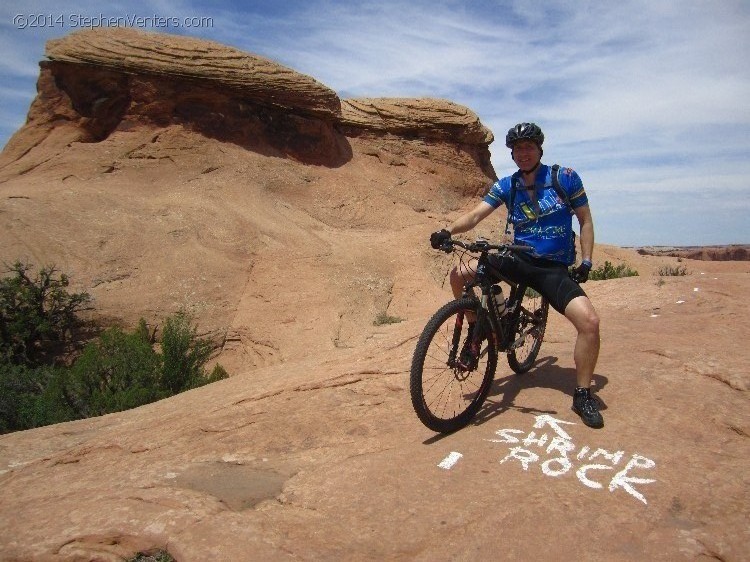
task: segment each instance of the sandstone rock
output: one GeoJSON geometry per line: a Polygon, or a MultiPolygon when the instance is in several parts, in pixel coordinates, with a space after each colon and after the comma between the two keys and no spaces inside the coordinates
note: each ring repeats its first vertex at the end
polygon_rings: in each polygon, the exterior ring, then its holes
{"type": "Polygon", "coordinates": [[[218,88],[230,88],[264,104],[319,115],[325,118],[332,118],[339,113],[339,99],[336,93],[314,79],[265,58],[249,54],[214,42],[190,37],[143,32],[130,28],[113,27],[82,30],[48,42],[45,53],[49,60],[91,65],[133,74],[153,74],[194,79],[211,83],[218,88]]]}
{"type": "Polygon", "coordinates": [[[434,139],[459,143],[489,145],[493,140],[492,132],[482,125],[478,117],[468,108],[446,100],[427,98],[358,98],[343,100],[341,121],[345,126],[364,129],[382,133],[389,133],[401,136],[434,139]]]}
{"type": "MultiPolygon", "coordinates": [[[[195,131],[206,137],[229,142],[266,155],[290,157],[306,163],[338,167],[351,157],[351,148],[346,135],[377,138],[373,151],[394,165],[405,165],[404,154],[435,157],[441,145],[456,147],[437,157],[442,164],[460,168],[468,157],[487,179],[495,178],[488,150],[493,137],[470,109],[445,100],[404,98],[347,100],[342,114],[339,96],[315,80],[266,59],[210,42],[182,36],[148,33],[122,28],[101,28],[81,31],[47,43],[48,61],[42,61],[37,96],[30,111],[27,124],[13,136],[0,157],[0,179],[24,173],[45,162],[72,142],[100,142],[115,131],[133,131],[142,127],[156,129],[175,124],[195,131]]],[[[477,193],[485,180],[479,180],[466,193],[477,193]]]]}
{"type": "Polygon", "coordinates": [[[750,260],[750,246],[744,245],[729,245],[727,246],[685,247],[649,247],[639,248],[638,252],[642,255],[667,256],[696,260],[709,261],[746,261],[750,260]]]}
{"type": "MultiPolygon", "coordinates": [[[[300,292],[324,306],[345,305],[332,330],[317,330],[316,345],[350,345],[353,335],[386,305],[394,273],[393,266],[378,268],[367,286],[375,288],[372,298],[350,298],[352,285],[357,285],[344,256],[361,243],[327,233],[313,251],[307,236],[312,222],[333,232],[376,225],[399,229],[413,220],[392,207],[424,215],[452,212],[464,205],[464,196],[479,194],[494,178],[486,144],[466,144],[471,132],[481,125],[469,110],[443,101],[442,105],[406,100],[392,104],[393,122],[406,118],[405,137],[379,130],[345,127],[339,120],[283,108],[264,105],[251,90],[226,86],[225,75],[209,64],[205,81],[192,79],[202,70],[195,61],[208,60],[206,52],[232,54],[224,64],[237,80],[259,85],[276,83],[247,62],[254,57],[195,40],[123,30],[104,29],[77,33],[49,44],[50,61],[42,62],[38,90],[26,123],[0,155],[0,185],[4,181],[8,221],[0,256],[10,262],[22,257],[36,265],[53,262],[84,284],[95,295],[98,314],[132,326],[141,316],[156,324],[179,307],[200,311],[201,329],[220,337],[227,365],[266,366],[290,357],[279,339],[264,337],[266,317],[274,318],[279,304],[258,297],[251,287],[259,280],[285,274],[286,261],[307,260],[309,252],[335,255],[339,274],[332,301],[314,287],[332,266],[308,267],[307,285],[300,292]],[[454,117],[428,125],[429,112],[406,111],[410,107],[448,107],[454,117]],[[443,137],[426,140],[407,132],[417,124],[443,137]],[[152,61],[145,55],[162,44],[167,47],[152,61]],[[252,268],[254,277],[246,296],[241,291],[252,268]],[[192,60],[184,54],[196,44],[201,55],[192,60]],[[286,247],[282,263],[272,249],[286,247]],[[246,306],[255,309],[254,318],[245,315],[246,306]],[[305,171],[308,163],[318,167],[314,173],[305,171]],[[363,317],[361,306],[374,307],[363,317]]],[[[298,317],[292,302],[285,322],[298,317]]]]}

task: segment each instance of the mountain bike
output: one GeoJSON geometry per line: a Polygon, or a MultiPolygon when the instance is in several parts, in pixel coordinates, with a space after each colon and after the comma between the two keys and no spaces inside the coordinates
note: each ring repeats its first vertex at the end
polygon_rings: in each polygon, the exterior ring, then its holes
{"type": "Polygon", "coordinates": [[[492,275],[492,266],[487,257],[494,251],[504,260],[515,259],[515,253],[530,251],[531,247],[509,244],[493,245],[481,239],[471,243],[450,239],[440,249],[450,254],[457,247],[461,249],[461,262],[478,257],[474,279],[466,283],[461,297],[446,304],[435,313],[425,326],[414,351],[410,375],[410,390],[413,407],[418,417],[429,429],[441,433],[453,432],[467,425],[480,409],[488,394],[494,378],[499,352],[506,353],[509,366],[517,374],[525,373],[533,366],[542,344],[547,322],[549,306],[547,299],[522,283],[516,283],[500,275],[500,282],[494,282],[499,274],[492,275]],[[503,298],[503,285],[508,287],[508,299],[503,298]]]}

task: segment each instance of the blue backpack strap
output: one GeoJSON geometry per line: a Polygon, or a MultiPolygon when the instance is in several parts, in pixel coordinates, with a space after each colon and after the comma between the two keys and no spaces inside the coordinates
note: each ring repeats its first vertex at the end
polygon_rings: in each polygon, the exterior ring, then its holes
{"type": "Polygon", "coordinates": [[[516,191],[518,190],[518,187],[521,182],[521,173],[522,172],[518,171],[511,176],[511,188],[509,196],[509,202],[507,208],[507,214],[505,228],[505,233],[506,235],[510,234],[509,226],[511,214],[512,214],[516,191]]]}
{"type": "MultiPolygon", "coordinates": [[[[554,188],[558,195],[568,208],[572,215],[573,209],[568,195],[562,187],[559,181],[559,171],[560,167],[557,163],[552,166],[552,183],[554,188]]],[[[575,247],[576,233],[571,228],[571,245],[573,254],[575,257],[575,247]]]]}
{"type": "Polygon", "coordinates": [[[572,210],[572,206],[568,194],[562,187],[559,180],[559,173],[560,167],[558,164],[554,164],[551,168],[552,183],[553,187],[560,198],[565,204],[568,208],[572,210]]]}
{"type": "MultiPolygon", "coordinates": [[[[571,212],[572,208],[568,194],[562,187],[559,180],[559,176],[560,164],[554,164],[551,168],[551,173],[552,185],[557,194],[571,212]]],[[[519,188],[521,181],[521,172],[519,171],[511,175],[511,189],[509,197],[508,211],[506,221],[505,230],[505,234],[510,234],[509,227],[509,223],[513,208],[516,192],[519,188]]]]}

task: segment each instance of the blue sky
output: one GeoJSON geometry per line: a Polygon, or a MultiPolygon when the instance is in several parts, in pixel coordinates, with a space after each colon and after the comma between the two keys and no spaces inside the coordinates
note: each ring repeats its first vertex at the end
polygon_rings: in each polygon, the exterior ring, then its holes
{"type": "Polygon", "coordinates": [[[341,98],[363,96],[438,97],[466,105],[493,131],[497,140],[490,146],[496,171],[501,176],[515,171],[503,141],[506,130],[519,121],[535,121],[546,131],[545,162],[573,166],[584,179],[595,220],[597,241],[625,246],[750,243],[750,64],[750,3],[746,0],[676,0],[668,3],[649,0],[558,0],[530,1],[386,0],[358,2],[354,0],[195,2],[173,0],[113,2],[73,2],[63,9],[61,2],[5,1],[0,9],[0,147],[25,122],[46,40],[78,30],[86,18],[141,18],[140,29],[200,36],[267,57],[313,77],[336,91],[341,98]],[[201,25],[192,28],[154,25],[154,16],[184,23],[186,18],[210,18],[201,25]]]}

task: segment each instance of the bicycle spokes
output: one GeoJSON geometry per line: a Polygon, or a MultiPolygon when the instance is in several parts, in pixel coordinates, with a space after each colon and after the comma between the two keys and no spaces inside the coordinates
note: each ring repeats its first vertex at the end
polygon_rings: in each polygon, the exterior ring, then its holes
{"type": "Polygon", "coordinates": [[[465,425],[477,411],[486,396],[494,374],[497,356],[494,346],[488,344],[475,323],[470,333],[468,324],[465,320],[466,313],[476,311],[478,300],[471,298],[464,298],[447,304],[436,313],[425,328],[415,350],[411,372],[411,389],[412,403],[419,418],[427,427],[440,432],[453,431],[465,425]],[[466,360],[471,352],[471,361],[466,360]]]}
{"type": "Polygon", "coordinates": [[[541,347],[546,327],[548,311],[548,301],[535,292],[524,292],[515,331],[512,337],[516,339],[508,347],[508,363],[513,371],[520,374],[529,370],[535,361],[541,347]]]}

